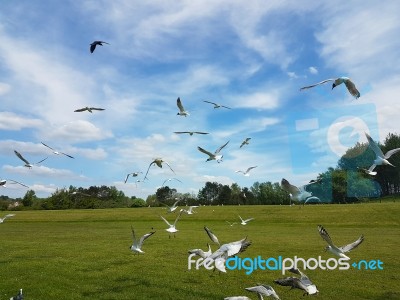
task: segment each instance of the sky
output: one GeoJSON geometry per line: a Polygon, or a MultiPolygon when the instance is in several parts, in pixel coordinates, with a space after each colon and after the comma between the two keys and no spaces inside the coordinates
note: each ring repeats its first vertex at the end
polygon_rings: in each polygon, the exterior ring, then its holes
{"type": "MultiPolygon", "coordinates": [[[[35,192],[38,197],[47,197],[59,189],[70,187],[114,186],[128,195],[145,199],[170,178],[180,179],[168,181],[167,185],[181,193],[196,193],[209,181],[249,188],[256,182],[279,182],[283,177],[296,185],[302,185],[336,164],[341,155],[358,141],[367,142],[364,132],[369,132],[374,139],[381,142],[389,132],[399,133],[400,50],[400,1],[388,1],[383,5],[376,0],[335,2],[331,1],[264,0],[232,1],[225,0],[201,1],[149,1],[117,0],[76,1],[2,1],[0,18],[0,178],[22,182],[35,192]],[[344,84],[332,89],[332,82],[300,92],[301,87],[339,76],[350,77],[362,95],[357,100],[349,94],[344,84]],[[198,146],[213,152],[228,141],[228,145],[220,152],[224,155],[223,162],[206,161],[207,155],[197,150],[198,146]],[[165,164],[163,168],[151,166],[147,181],[140,182],[154,158],[162,158],[171,166],[175,174],[165,164]],[[15,149],[32,164],[48,157],[44,162],[28,170],[14,153],[15,149]],[[179,116],[176,101],[179,96],[190,116],[179,116]],[[174,131],[204,131],[209,135],[177,135],[174,131]],[[96,40],[109,42],[89,53],[90,43],[96,40]],[[105,111],[73,112],[86,106],[104,108],[105,111]],[[74,157],[53,154],[43,143],[74,157]],[[246,177],[234,171],[245,170],[251,166],[258,166],[246,177]],[[124,182],[126,175],[132,172],[144,172],[137,177],[124,182]],[[221,104],[231,108],[215,108],[203,100],[221,104]],[[251,138],[249,145],[238,147],[247,136],[251,138]]],[[[8,184],[0,193],[12,197],[23,197],[28,189],[16,184],[8,184]]]]}

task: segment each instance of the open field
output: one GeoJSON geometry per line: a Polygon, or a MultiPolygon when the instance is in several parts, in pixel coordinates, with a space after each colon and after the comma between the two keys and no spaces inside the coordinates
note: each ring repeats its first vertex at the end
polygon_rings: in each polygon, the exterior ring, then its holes
{"type": "MultiPolygon", "coordinates": [[[[318,234],[317,225],[321,224],[326,228],[334,242],[339,246],[352,242],[361,235],[365,234],[365,242],[349,254],[352,261],[379,259],[384,263],[384,270],[357,270],[352,267],[348,270],[309,270],[304,272],[316,283],[319,292],[318,299],[400,299],[399,279],[400,262],[398,255],[400,244],[400,202],[345,205],[284,206],[245,206],[199,207],[194,215],[183,215],[177,224],[179,231],[175,238],[169,239],[165,223],[160,219],[159,213],[172,223],[177,214],[167,214],[163,208],[49,211],[21,211],[0,225],[0,299],[8,299],[22,288],[27,299],[222,299],[227,296],[244,295],[256,300],[256,295],[243,290],[258,283],[271,284],[282,299],[304,299],[300,290],[294,290],[274,284],[272,280],[284,277],[280,271],[255,270],[251,275],[246,275],[244,270],[235,270],[220,274],[204,269],[188,271],[188,250],[195,248],[206,249],[206,244],[211,242],[203,229],[206,224],[218,237],[222,243],[235,241],[247,236],[253,243],[240,257],[292,257],[296,256],[306,258],[321,256],[325,259],[333,256],[324,251],[325,243],[318,234]],[[143,244],[144,255],[135,255],[128,249],[131,244],[131,224],[140,236],[154,228],[157,232],[143,244]],[[247,226],[237,225],[230,227],[224,220],[236,221],[238,213],[244,218],[255,217],[247,226]]],[[[216,250],[217,246],[212,244],[212,249],[216,250]]],[[[2,211],[0,217],[7,213],[2,211]]]]}

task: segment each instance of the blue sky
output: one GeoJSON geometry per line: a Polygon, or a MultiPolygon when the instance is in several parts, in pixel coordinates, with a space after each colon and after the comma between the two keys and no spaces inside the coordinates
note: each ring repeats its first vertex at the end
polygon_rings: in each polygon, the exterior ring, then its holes
{"type": "MultiPolygon", "coordinates": [[[[3,1],[0,15],[0,177],[26,183],[40,197],[48,196],[60,187],[101,185],[115,186],[127,195],[145,198],[156,191],[167,178],[176,177],[183,182],[172,181],[168,184],[180,192],[196,193],[209,181],[250,187],[255,182],[278,182],[283,177],[300,186],[335,164],[342,153],[357,141],[366,142],[364,131],[369,131],[374,139],[381,140],[390,132],[399,132],[400,58],[400,20],[398,16],[400,4],[393,0],[382,5],[379,1],[316,2],[312,1],[71,1],[22,1],[3,1]],[[338,76],[350,76],[362,94],[356,101],[343,85],[331,90],[331,83],[300,92],[300,87],[338,76]],[[158,156],[166,160],[175,171],[176,176],[167,168],[151,167],[147,182],[137,184],[131,179],[124,185],[125,174],[138,171],[145,173],[150,162],[158,156]],[[222,163],[205,162],[207,156],[197,150],[197,145],[212,152],[229,140],[222,163]],[[44,163],[27,170],[15,155],[14,148],[32,163],[49,156],[44,163]],[[177,116],[176,97],[181,100],[190,117],[177,116]],[[87,106],[102,107],[106,111],[77,113],[73,110],[87,106]],[[210,131],[204,136],[176,135],[173,131],[210,131]],[[41,142],[76,157],[55,156],[41,142]],[[89,44],[95,40],[110,42],[90,53],[89,44]],[[223,104],[233,109],[215,109],[203,99],[223,104]],[[248,178],[234,172],[256,165],[248,178]],[[252,137],[250,144],[240,149],[240,143],[247,137],[252,137]]],[[[12,197],[23,197],[27,188],[9,184],[0,193],[12,197]]]]}

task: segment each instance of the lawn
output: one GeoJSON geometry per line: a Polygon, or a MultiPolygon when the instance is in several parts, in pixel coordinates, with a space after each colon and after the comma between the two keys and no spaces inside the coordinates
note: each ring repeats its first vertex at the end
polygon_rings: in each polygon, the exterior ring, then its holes
{"type": "Polygon", "coordinates": [[[274,279],[285,277],[280,270],[256,270],[248,276],[244,270],[230,270],[226,273],[213,272],[203,268],[188,270],[188,250],[195,248],[206,249],[209,242],[215,251],[218,246],[211,243],[203,228],[205,224],[216,234],[222,243],[235,241],[247,237],[253,244],[239,257],[299,257],[308,258],[321,256],[324,260],[333,256],[324,250],[326,244],[318,234],[317,225],[321,224],[326,228],[334,242],[339,246],[352,242],[363,233],[366,241],[349,254],[352,262],[362,260],[382,260],[383,270],[359,270],[352,267],[348,270],[304,270],[320,291],[317,299],[400,299],[400,291],[398,287],[400,264],[398,253],[400,246],[400,202],[384,202],[341,205],[277,206],[235,206],[199,207],[194,215],[183,215],[176,225],[180,231],[169,239],[165,223],[159,218],[160,214],[173,223],[177,213],[167,214],[165,209],[154,208],[50,211],[20,211],[0,225],[0,299],[8,299],[23,288],[26,299],[220,299],[229,296],[245,295],[256,300],[256,295],[243,290],[258,283],[271,284],[282,299],[304,299],[301,291],[279,286],[273,283],[274,279]],[[131,224],[139,236],[155,229],[156,233],[145,242],[143,248],[145,255],[134,255],[130,250],[131,240],[131,224]],[[238,213],[244,218],[255,217],[247,226],[238,225],[230,226],[224,221],[238,221],[238,213]]]}

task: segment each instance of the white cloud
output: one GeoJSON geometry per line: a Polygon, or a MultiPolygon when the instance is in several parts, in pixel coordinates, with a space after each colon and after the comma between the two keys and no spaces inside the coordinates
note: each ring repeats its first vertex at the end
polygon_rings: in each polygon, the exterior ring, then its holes
{"type": "Polygon", "coordinates": [[[6,94],[11,90],[11,86],[10,85],[6,83],[0,82],[0,96],[2,96],[6,94]]]}
{"type": "Polygon", "coordinates": [[[308,71],[312,74],[318,74],[318,69],[316,67],[310,66],[308,69],[308,71]]]}
{"type": "Polygon", "coordinates": [[[0,112],[0,129],[5,130],[20,130],[23,128],[38,128],[42,126],[43,126],[43,122],[39,119],[32,118],[28,118],[20,115],[18,115],[12,112],[0,112]]]}

